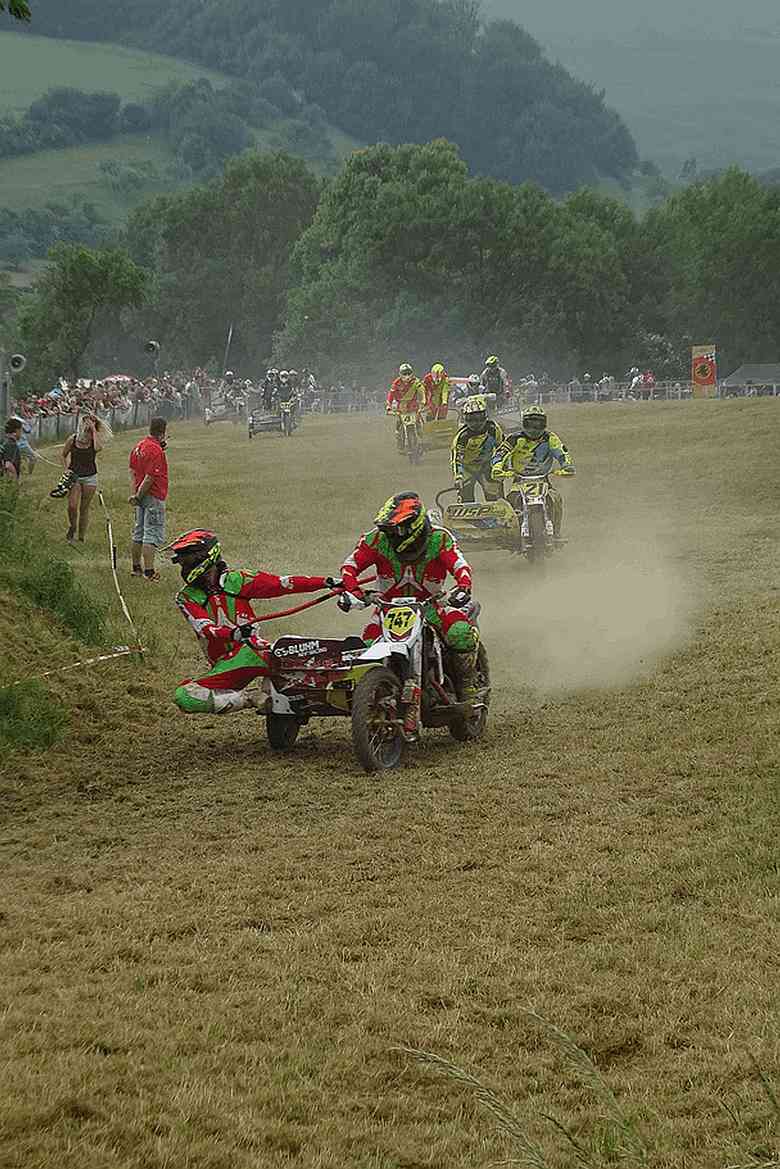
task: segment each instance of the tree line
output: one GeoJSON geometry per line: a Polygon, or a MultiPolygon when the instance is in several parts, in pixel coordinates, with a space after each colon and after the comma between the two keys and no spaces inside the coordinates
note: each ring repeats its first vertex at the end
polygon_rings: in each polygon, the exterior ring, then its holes
{"type": "Polygon", "coordinates": [[[119,133],[147,128],[149,122],[142,107],[131,102],[123,107],[119,95],[108,92],[88,93],[72,87],[53,87],[37,100],[20,116],[9,114],[0,117],[0,159],[77,145],[88,142],[109,140],[119,133]]]}
{"type": "Polygon", "coordinates": [[[539,44],[514,21],[483,21],[478,0],[265,0],[260,4],[247,0],[171,0],[163,6],[155,0],[102,0],[70,0],[64,15],[61,0],[36,0],[35,31],[54,36],[117,41],[179,56],[248,80],[274,83],[301,96],[305,104],[320,106],[330,121],[361,141],[420,142],[443,136],[457,144],[473,172],[515,182],[533,180],[557,195],[607,176],[624,181],[638,164],[636,148],[625,123],[605,103],[603,93],[573,78],[564,68],[547,60],[539,44]]]}
{"type": "Polygon", "coordinates": [[[95,246],[107,241],[112,232],[111,227],[92,202],[83,198],[75,198],[69,203],[51,201],[41,208],[28,208],[22,211],[0,208],[0,263],[12,268],[20,266],[34,258],[44,258],[56,242],[67,242],[95,246]]]}
{"type": "MultiPolygon", "coordinates": [[[[0,117],[0,159],[96,141],[107,142],[119,134],[149,132],[159,135],[171,150],[171,162],[161,165],[148,159],[127,163],[119,156],[99,162],[98,172],[116,196],[136,201],[139,193],[177,188],[220,175],[227,159],[255,145],[254,130],[272,128],[271,144],[315,163],[321,171],[334,171],[337,164],[322,108],[306,104],[277,76],[257,84],[241,81],[216,89],[206,77],[190,82],[172,82],[154,93],[147,102],[123,103],[118,94],[107,92],[90,93],[69,87],[52,87],[21,115],[0,117]]],[[[50,199],[43,209],[12,210],[0,207],[0,263],[13,268],[45,255],[56,241],[97,245],[110,234],[106,221],[87,198],[76,197],[67,203],[50,199]]]]}
{"type": "Polygon", "coordinates": [[[161,89],[147,102],[123,102],[119,94],[108,92],[88,92],[72,87],[52,87],[21,115],[0,115],[0,159],[95,142],[111,141],[116,135],[152,131],[161,133],[178,161],[182,163],[191,179],[209,178],[219,173],[226,159],[254,145],[252,130],[276,125],[281,143],[310,160],[334,162],[332,148],[327,135],[327,121],[321,107],[303,102],[280,77],[270,77],[259,83],[239,82],[216,89],[206,77],[190,82],[173,81],[161,89]]]}
{"type": "Polygon", "coordinates": [[[31,360],[25,376],[38,385],[63,372],[139,367],[140,338],[159,338],[166,366],[192,366],[220,360],[227,330],[233,325],[232,362],[254,376],[270,359],[303,363],[327,376],[337,370],[364,380],[409,359],[421,365],[433,355],[465,374],[488,352],[497,352],[516,373],[543,369],[568,378],[575,370],[620,373],[631,364],[650,365],[660,377],[685,377],[691,343],[717,343],[724,365],[777,360],[780,343],[780,192],[735,169],[682,190],[640,219],[617,199],[585,189],[558,201],[534,184],[515,185],[472,176],[455,146],[442,140],[419,146],[375,146],[355,153],[335,180],[319,179],[303,162],[283,153],[248,153],[229,161],[219,179],[184,192],[159,196],[136,209],[113,247],[96,251],[61,244],[52,257],[52,269],[23,300],[14,336],[31,360]],[[116,273],[121,275],[119,296],[107,292],[116,273]],[[94,254],[109,268],[106,279],[92,263],[94,254]],[[83,341],[74,366],[72,335],[83,341]],[[91,299],[93,282],[102,299],[91,299]]]}

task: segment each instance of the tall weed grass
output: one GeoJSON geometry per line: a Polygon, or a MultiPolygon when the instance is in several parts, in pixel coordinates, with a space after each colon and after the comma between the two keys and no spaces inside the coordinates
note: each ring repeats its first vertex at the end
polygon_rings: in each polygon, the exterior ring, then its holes
{"type": "Polygon", "coordinates": [[[60,740],[67,721],[67,715],[60,704],[53,699],[39,681],[29,681],[18,685],[0,688],[0,749],[22,749],[45,750],[60,740]]]}
{"type": "Polygon", "coordinates": [[[21,598],[50,613],[68,634],[85,643],[95,645],[105,644],[107,633],[105,610],[76,580],[72,567],[50,550],[46,534],[39,525],[30,501],[21,494],[15,485],[5,482],[0,485],[0,586],[4,586],[21,598]]]}
{"type": "MultiPolygon", "coordinates": [[[[524,1166],[528,1169],[549,1169],[562,1164],[593,1169],[607,1169],[615,1164],[647,1169],[657,1161],[631,1113],[619,1103],[613,1090],[588,1054],[565,1032],[534,1011],[523,1012],[558,1049],[569,1074],[579,1083],[584,1098],[589,1098],[590,1124],[574,1126],[542,1110],[525,1120],[489,1086],[461,1066],[432,1052],[409,1047],[394,1048],[396,1052],[411,1058],[473,1093],[477,1103],[491,1115],[499,1130],[511,1145],[512,1155],[504,1164],[524,1166]],[[550,1126],[559,1138],[558,1147],[551,1151],[532,1138],[531,1131],[541,1120],[550,1126]]],[[[753,1149],[742,1163],[726,1165],[727,1169],[780,1169],[780,1152],[753,1149]]],[[[780,1127],[780,1101],[773,1085],[755,1058],[750,1054],[749,1059],[766,1095],[773,1124],[780,1127]]],[[[750,1134],[739,1133],[746,1140],[750,1134]]]]}

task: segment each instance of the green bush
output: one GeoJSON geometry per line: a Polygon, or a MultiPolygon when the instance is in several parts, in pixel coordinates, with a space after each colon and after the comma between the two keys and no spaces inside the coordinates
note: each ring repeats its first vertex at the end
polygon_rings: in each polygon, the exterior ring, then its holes
{"type": "Polygon", "coordinates": [[[60,740],[67,721],[67,715],[60,705],[55,701],[40,682],[30,681],[14,686],[0,688],[0,748],[47,749],[60,740]]]}

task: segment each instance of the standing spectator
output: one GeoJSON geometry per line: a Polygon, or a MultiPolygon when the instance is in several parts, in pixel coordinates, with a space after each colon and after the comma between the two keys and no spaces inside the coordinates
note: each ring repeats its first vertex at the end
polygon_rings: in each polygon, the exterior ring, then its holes
{"type": "Polygon", "coordinates": [[[567,385],[568,398],[570,402],[580,402],[582,399],[582,385],[575,373],[575,375],[567,385]]]}
{"type": "Polygon", "coordinates": [[[22,425],[22,436],[18,443],[21,456],[27,461],[28,469],[28,473],[33,474],[38,456],[31,444],[29,437],[32,433],[32,425],[24,418],[16,416],[22,425]]]}
{"type": "Polygon", "coordinates": [[[21,456],[19,448],[19,444],[22,438],[22,423],[20,419],[13,417],[6,422],[4,430],[4,438],[0,446],[0,477],[7,477],[14,481],[18,481],[21,473],[21,456]]]}
{"type": "Polygon", "coordinates": [[[131,548],[132,574],[157,583],[161,577],[154,564],[155,550],[161,546],[165,539],[165,502],[168,492],[168,467],[165,453],[166,443],[166,420],[161,417],[153,417],[150,423],[150,435],[139,442],[131,453],[129,462],[132,493],[128,502],[136,508],[131,548]]]}
{"type": "Polygon", "coordinates": [[[69,490],[67,503],[69,527],[66,537],[68,543],[74,543],[78,532],[78,542],[84,542],[88,525],[91,503],[97,489],[97,455],[112,436],[110,426],[92,413],[88,413],[81,416],[77,431],[68,438],[63,446],[61,457],[64,466],[75,478],[69,490]]]}

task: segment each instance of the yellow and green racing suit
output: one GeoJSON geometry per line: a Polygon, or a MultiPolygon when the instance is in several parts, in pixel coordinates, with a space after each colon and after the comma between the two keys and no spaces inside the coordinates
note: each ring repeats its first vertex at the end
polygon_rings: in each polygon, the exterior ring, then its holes
{"type": "MultiPolygon", "coordinates": [[[[574,473],[574,465],[568,450],[558,435],[547,430],[539,439],[532,439],[521,433],[509,434],[493,459],[491,477],[497,481],[522,472],[532,463],[544,464],[550,457],[560,465],[553,474],[569,475],[574,473]]],[[[563,501],[559,492],[550,484],[549,497],[555,536],[560,538],[563,522],[563,501]]]]}
{"type": "Polygon", "coordinates": [[[500,426],[492,420],[488,420],[484,433],[474,434],[465,425],[459,429],[453,441],[451,451],[451,467],[455,484],[460,487],[461,501],[466,502],[474,502],[476,483],[481,484],[486,500],[494,500],[499,498],[501,493],[500,483],[491,478],[492,461],[504,442],[504,434],[500,426]]]}

